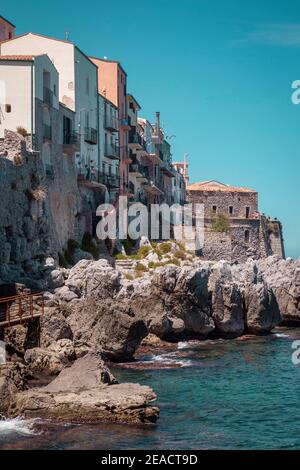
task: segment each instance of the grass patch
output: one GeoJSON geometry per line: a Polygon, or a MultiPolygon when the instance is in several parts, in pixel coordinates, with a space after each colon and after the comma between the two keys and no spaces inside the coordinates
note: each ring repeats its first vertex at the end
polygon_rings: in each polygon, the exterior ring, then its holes
{"type": "Polygon", "coordinates": [[[135,265],[135,270],[137,273],[141,273],[149,271],[148,270],[148,268],[144,265],[141,263],[137,263],[136,267],[135,265]]]}

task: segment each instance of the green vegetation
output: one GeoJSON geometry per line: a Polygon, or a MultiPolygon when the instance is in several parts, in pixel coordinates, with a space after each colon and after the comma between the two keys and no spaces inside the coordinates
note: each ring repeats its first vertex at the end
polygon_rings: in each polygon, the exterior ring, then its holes
{"type": "Polygon", "coordinates": [[[135,271],[138,272],[142,273],[143,272],[147,272],[148,270],[148,268],[144,265],[141,263],[137,263],[137,265],[135,267],[135,271]]]}
{"type": "Polygon", "coordinates": [[[213,214],[212,217],[212,231],[214,232],[225,233],[229,233],[230,231],[230,221],[228,217],[224,214],[213,214]]]}
{"type": "Polygon", "coordinates": [[[126,279],[131,281],[132,280],[135,278],[131,275],[132,274],[126,273],[125,276],[126,279]]]}
{"type": "Polygon", "coordinates": [[[64,255],[65,254],[59,253],[58,254],[59,262],[59,266],[63,268],[67,268],[68,266],[68,264],[64,255]]]}
{"type": "Polygon", "coordinates": [[[182,259],[180,260],[185,260],[186,258],[186,253],[184,251],[180,250],[178,251],[176,251],[173,253],[174,257],[178,259],[178,260],[182,259]]]}
{"type": "Polygon", "coordinates": [[[140,247],[137,253],[138,257],[140,257],[140,259],[142,259],[146,257],[150,252],[152,250],[151,246],[143,246],[141,247],[140,247]]]}
{"type": "Polygon", "coordinates": [[[100,256],[99,255],[100,251],[98,246],[94,244],[92,237],[90,233],[86,232],[83,237],[81,245],[81,249],[84,251],[91,253],[95,260],[96,259],[100,256]]]}
{"type": "Polygon", "coordinates": [[[127,256],[121,253],[116,254],[114,257],[116,260],[127,260],[128,258],[127,256]]]}

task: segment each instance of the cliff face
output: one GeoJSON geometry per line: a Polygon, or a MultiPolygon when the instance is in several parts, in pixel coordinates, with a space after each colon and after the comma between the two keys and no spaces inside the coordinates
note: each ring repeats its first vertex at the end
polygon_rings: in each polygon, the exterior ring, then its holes
{"type": "MultiPolygon", "coordinates": [[[[21,281],[29,275],[33,278],[39,279],[42,275],[43,260],[50,253],[49,222],[49,211],[46,198],[46,190],[41,163],[38,154],[27,153],[25,141],[15,133],[7,133],[7,138],[5,148],[8,153],[6,157],[0,157],[0,281],[21,281]]],[[[1,154],[4,150],[0,148],[1,154]]]]}

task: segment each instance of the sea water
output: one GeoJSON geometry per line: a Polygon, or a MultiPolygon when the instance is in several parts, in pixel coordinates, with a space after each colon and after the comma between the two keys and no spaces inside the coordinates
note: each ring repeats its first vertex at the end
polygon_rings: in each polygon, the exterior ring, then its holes
{"type": "Polygon", "coordinates": [[[143,426],[107,424],[87,425],[56,424],[47,422],[0,421],[0,449],[171,449],[300,449],[300,366],[294,365],[291,359],[293,351],[292,342],[300,338],[300,329],[280,329],[270,336],[240,340],[223,340],[181,343],[173,350],[150,354],[140,358],[136,369],[114,369],[114,373],[121,382],[136,382],[150,386],[156,391],[161,412],[157,425],[143,426]]]}

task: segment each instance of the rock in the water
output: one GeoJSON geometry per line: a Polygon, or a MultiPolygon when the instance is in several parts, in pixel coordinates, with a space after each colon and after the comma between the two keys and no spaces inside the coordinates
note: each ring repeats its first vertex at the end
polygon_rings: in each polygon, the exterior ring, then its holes
{"type": "Polygon", "coordinates": [[[130,307],[125,305],[120,302],[107,299],[104,301],[97,301],[93,299],[86,299],[81,302],[76,303],[72,308],[72,312],[68,319],[69,324],[72,330],[74,337],[74,342],[76,349],[85,346],[93,350],[101,347],[102,351],[110,360],[119,361],[125,361],[131,359],[136,349],[142,340],[148,333],[145,323],[139,317],[135,316],[130,307]]]}
{"type": "Polygon", "coordinates": [[[72,367],[63,370],[59,376],[46,387],[23,392],[16,395],[15,402],[10,411],[11,416],[23,416],[27,418],[39,418],[78,422],[92,422],[105,421],[136,423],[151,423],[157,420],[159,413],[158,408],[149,404],[156,399],[155,393],[148,387],[135,384],[117,384],[98,354],[92,353],[76,361],[72,367]]]}

